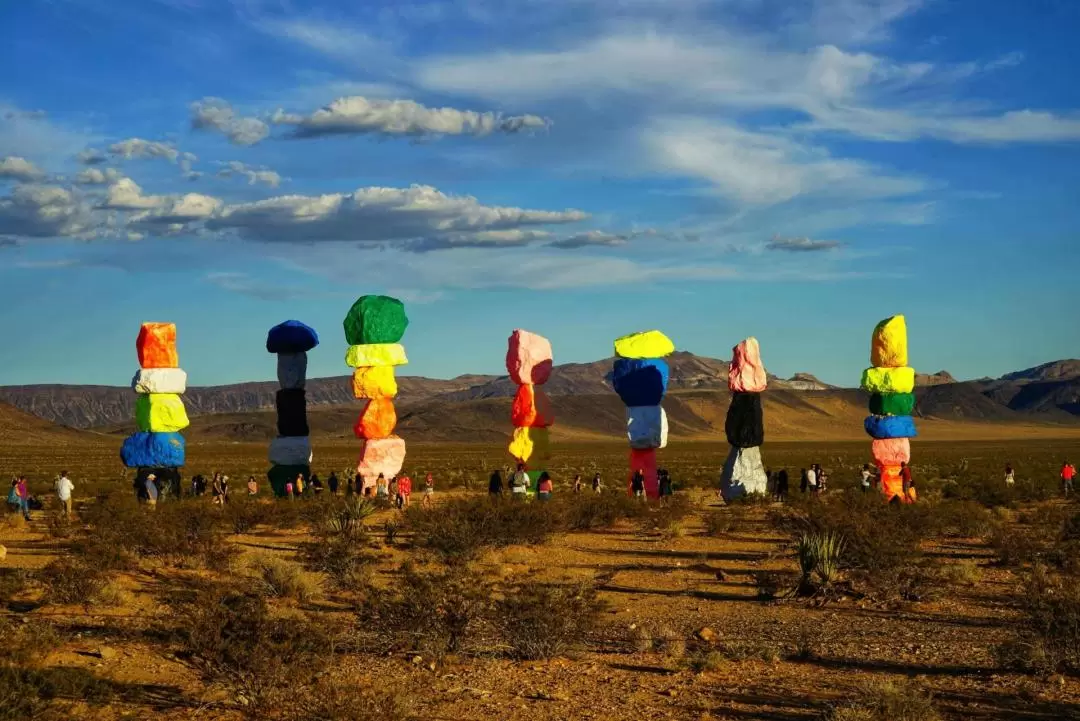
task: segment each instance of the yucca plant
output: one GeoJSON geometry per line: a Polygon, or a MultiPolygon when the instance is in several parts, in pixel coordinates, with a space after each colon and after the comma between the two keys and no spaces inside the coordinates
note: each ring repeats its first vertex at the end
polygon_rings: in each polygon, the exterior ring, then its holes
{"type": "Polygon", "coordinates": [[[800,536],[797,543],[797,554],[802,576],[800,587],[809,588],[811,575],[816,575],[822,586],[829,586],[836,577],[840,558],[846,542],[841,534],[830,531],[808,531],[800,536]]]}
{"type": "Polygon", "coordinates": [[[368,499],[349,497],[341,505],[332,510],[325,522],[325,527],[328,532],[338,535],[351,535],[361,532],[363,528],[363,521],[377,511],[375,503],[368,499]]]}

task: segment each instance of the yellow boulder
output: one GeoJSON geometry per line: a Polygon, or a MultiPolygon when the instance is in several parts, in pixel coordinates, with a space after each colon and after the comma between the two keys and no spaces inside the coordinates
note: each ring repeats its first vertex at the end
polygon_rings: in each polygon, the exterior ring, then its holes
{"type": "Polygon", "coordinates": [[[908,365],[908,348],[906,322],[903,315],[896,315],[884,320],[877,324],[872,334],[871,353],[871,365],[880,368],[900,368],[908,365]]]}
{"type": "Polygon", "coordinates": [[[185,407],[179,395],[175,394],[154,393],[138,395],[136,404],[136,417],[137,429],[142,432],[161,433],[178,432],[189,426],[189,421],[185,407]]]}
{"type": "Polygon", "coordinates": [[[404,365],[408,362],[404,348],[401,344],[365,344],[361,345],[353,345],[348,348],[345,359],[346,365],[356,368],[367,367],[380,367],[404,365]]]}
{"type": "Polygon", "coordinates": [[[355,399],[394,398],[398,392],[393,366],[356,367],[352,379],[352,386],[355,399]]]}
{"type": "Polygon", "coordinates": [[[675,349],[673,342],[659,330],[651,330],[623,336],[614,341],[614,349],[616,356],[629,359],[660,358],[670,355],[675,349]]]}
{"type": "Polygon", "coordinates": [[[912,393],[915,383],[915,372],[913,368],[907,367],[889,368],[874,367],[864,370],[861,385],[863,389],[871,393],[889,394],[894,393],[912,393]]]}
{"type": "Polygon", "coordinates": [[[548,428],[534,427],[515,428],[509,447],[510,454],[521,463],[528,463],[532,468],[544,463],[550,458],[550,440],[548,428]]]}

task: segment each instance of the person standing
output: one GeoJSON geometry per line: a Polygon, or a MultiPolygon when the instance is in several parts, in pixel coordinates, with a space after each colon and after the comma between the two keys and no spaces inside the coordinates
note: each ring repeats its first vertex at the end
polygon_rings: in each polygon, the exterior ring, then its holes
{"type": "Polygon", "coordinates": [[[633,497],[643,499],[645,498],[645,489],[644,484],[645,478],[643,469],[639,469],[634,472],[631,481],[631,490],[633,497]]]}
{"type": "Polygon", "coordinates": [[[221,502],[223,506],[229,502],[229,497],[228,476],[223,475],[221,479],[221,502]]]}
{"type": "Polygon", "coordinates": [[[291,481],[285,484],[285,494],[287,498],[291,501],[295,498],[294,489],[294,485],[291,481]]]}
{"type": "Polygon", "coordinates": [[[553,490],[553,483],[550,475],[546,472],[542,472],[538,480],[537,492],[539,501],[546,501],[550,500],[553,490]]]}
{"type": "Polygon", "coordinates": [[[869,464],[864,464],[860,473],[860,488],[863,493],[869,492],[871,489],[871,481],[872,475],[869,464]]]}
{"type": "Polygon", "coordinates": [[[660,501],[661,505],[666,505],[667,499],[673,495],[673,487],[670,475],[666,469],[661,469],[659,472],[658,486],[660,501]]]}
{"type": "Polygon", "coordinates": [[[801,472],[800,483],[800,493],[806,493],[808,489],[808,471],[806,468],[802,468],[800,474],[801,472]]]}
{"type": "Polygon", "coordinates": [[[591,482],[591,486],[593,493],[598,495],[602,493],[601,474],[598,472],[594,474],[591,482]]]}
{"type": "Polygon", "coordinates": [[[317,474],[313,474],[310,482],[310,486],[314,494],[317,496],[321,494],[323,490],[323,483],[317,474]]]}
{"type": "Polygon", "coordinates": [[[519,463],[516,471],[511,478],[510,482],[510,486],[512,497],[520,500],[526,498],[529,482],[529,478],[523,463],[519,463]]]}
{"type": "Polygon", "coordinates": [[[217,505],[221,505],[223,502],[221,497],[222,493],[222,475],[216,471],[212,476],[211,491],[213,499],[213,504],[217,505]]]}
{"type": "Polygon", "coordinates": [[[337,496],[339,487],[339,480],[335,472],[332,470],[327,480],[328,489],[331,495],[337,496]]]}
{"type": "Polygon", "coordinates": [[[580,494],[583,488],[582,478],[580,474],[576,474],[574,478],[573,487],[573,494],[580,494]]]}
{"type": "Polygon", "coordinates": [[[914,501],[915,491],[910,466],[905,462],[901,462],[901,469],[900,473],[902,484],[903,501],[910,502],[914,501]]]}
{"type": "Polygon", "coordinates": [[[789,475],[785,467],[777,473],[776,482],[776,500],[780,502],[784,502],[786,501],[789,489],[789,475]]]}
{"type": "Polygon", "coordinates": [[[407,509],[410,505],[412,489],[412,480],[406,473],[398,481],[398,508],[403,509],[407,509]]]}
{"type": "Polygon", "coordinates": [[[56,488],[57,496],[63,507],[65,516],[70,516],[72,511],[72,493],[74,489],[74,484],[70,479],[66,470],[61,472],[57,481],[56,488]]]}
{"type": "Polygon", "coordinates": [[[812,464],[810,468],[806,472],[806,489],[812,494],[816,494],[818,490],[816,464],[812,464]]]}
{"type": "Polygon", "coordinates": [[[498,469],[494,469],[489,478],[489,483],[488,492],[490,497],[501,497],[503,490],[503,481],[501,471],[498,469]]]}
{"type": "Polygon", "coordinates": [[[376,479],[375,488],[375,495],[377,500],[387,500],[389,497],[389,486],[384,474],[380,473],[376,479]]]}
{"type": "Polygon", "coordinates": [[[1060,476],[1062,483],[1063,496],[1067,497],[1073,490],[1073,486],[1076,470],[1074,466],[1067,460],[1063,462],[1063,464],[1060,476]]]}
{"type": "Polygon", "coordinates": [[[422,507],[429,510],[432,508],[434,489],[434,483],[433,476],[430,472],[426,474],[424,490],[424,495],[422,503],[422,507]]]}
{"type": "Polygon", "coordinates": [[[1011,487],[1015,485],[1015,474],[1011,464],[1007,464],[1005,468],[1005,478],[1004,478],[1006,486],[1011,487]]]}
{"type": "Polygon", "coordinates": [[[828,476],[820,464],[816,464],[817,478],[817,489],[819,494],[823,493],[826,491],[828,476]]]}
{"type": "Polygon", "coordinates": [[[152,510],[156,509],[156,507],[159,495],[159,490],[156,483],[156,475],[152,473],[148,474],[144,482],[148,507],[152,510]]]}
{"type": "Polygon", "coordinates": [[[249,496],[253,496],[257,495],[258,491],[258,486],[256,480],[254,476],[249,476],[247,484],[247,491],[249,496]]]}
{"type": "Polygon", "coordinates": [[[305,485],[304,474],[299,472],[294,482],[294,494],[298,497],[302,498],[305,490],[305,485]]]}
{"type": "Polygon", "coordinates": [[[30,521],[29,506],[29,496],[28,483],[25,476],[20,475],[15,483],[15,491],[21,513],[26,521],[30,521]]]}

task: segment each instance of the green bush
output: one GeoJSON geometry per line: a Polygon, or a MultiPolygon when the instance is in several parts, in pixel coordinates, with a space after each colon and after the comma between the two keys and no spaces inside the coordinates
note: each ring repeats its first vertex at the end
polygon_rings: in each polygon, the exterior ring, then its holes
{"type": "Polygon", "coordinates": [[[560,504],[479,498],[451,500],[430,511],[413,505],[406,513],[407,528],[413,533],[415,543],[436,553],[449,563],[463,563],[476,557],[485,549],[519,544],[534,545],[542,543],[564,527],[560,504]]]}

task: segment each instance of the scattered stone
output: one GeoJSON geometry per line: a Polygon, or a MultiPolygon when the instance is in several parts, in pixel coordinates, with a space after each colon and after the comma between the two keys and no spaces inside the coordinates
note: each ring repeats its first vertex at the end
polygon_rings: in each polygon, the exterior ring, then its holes
{"type": "Polygon", "coordinates": [[[718,581],[726,582],[728,579],[727,575],[721,570],[719,570],[714,574],[718,581]]]}
{"type": "Polygon", "coordinates": [[[104,660],[109,660],[114,659],[118,655],[116,650],[108,647],[100,647],[93,653],[98,657],[104,660]]]}
{"type": "Polygon", "coordinates": [[[411,661],[414,665],[418,665],[422,663],[423,661],[422,657],[418,655],[412,658],[411,661]]]}
{"type": "Polygon", "coordinates": [[[716,639],[716,633],[710,627],[704,627],[695,634],[703,642],[710,643],[716,639]]]}
{"type": "Polygon", "coordinates": [[[0,545],[0,559],[2,559],[6,558],[7,552],[6,546],[0,545]]]}

